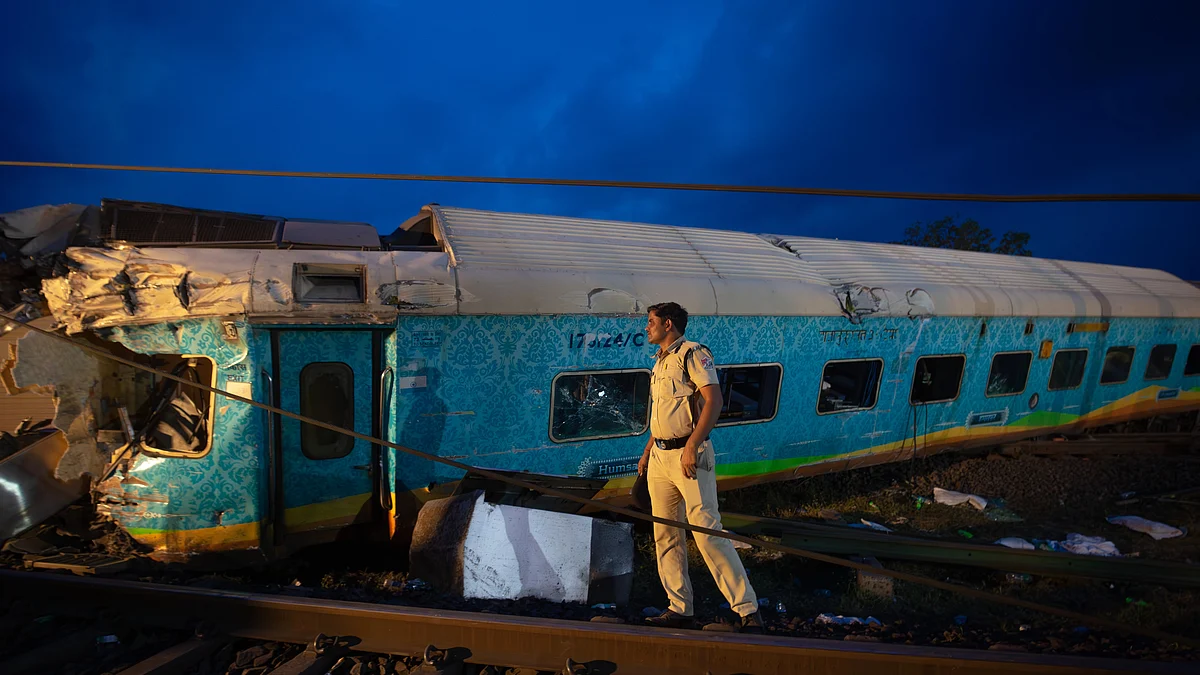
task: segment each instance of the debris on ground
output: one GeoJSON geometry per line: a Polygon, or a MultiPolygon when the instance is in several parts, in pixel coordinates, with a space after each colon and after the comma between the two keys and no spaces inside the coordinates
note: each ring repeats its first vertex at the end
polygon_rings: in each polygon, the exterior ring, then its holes
{"type": "Polygon", "coordinates": [[[1035,550],[1036,547],[1028,541],[1019,537],[1006,537],[998,540],[994,543],[1013,549],[1030,550],[1035,550]]]}
{"type": "Polygon", "coordinates": [[[1124,526],[1132,530],[1147,534],[1156,540],[1166,539],[1183,536],[1184,532],[1179,529],[1163,523],[1149,520],[1138,516],[1114,516],[1107,518],[1108,523],[1124,526]]]}
{"type": "Polygon", "coordinates": [[[887,533],[894,532],[887,527],[866,519],[860,519],[860,523],[849,524],[849,527],[863,529],[869,529],[887,533]]]}
{"type": "Polygon", "coordinates": [[[815,623],[847,626],[848,625],[874,625],[879,626],[883,624],[880,621],[872,616],[868,616],[865,620],[859,617],[853,616],[834,615],[827,613],[822,613],[815,618],[815,623]]]}
{"type": "Polygon", "coordinates": [[[1111,557],[1118,557],[1122,555],[1113,542],[1106,540],[1102,537],[1094,536],[1087,536],[1077,533],[1070,533],[1064,541],[1058,543],[1062,549],[1068,552],[1080,555],[1093,555],[1111,557]]]}
{"type": "Polygon", "coordinates": [[[968,503],[979,511],[985,510],[988,503],[987,499],[977,495],[958,492],[944,489],[936,486],[933,491],[935,501],[938,503],[953,506],[968,503]]]}

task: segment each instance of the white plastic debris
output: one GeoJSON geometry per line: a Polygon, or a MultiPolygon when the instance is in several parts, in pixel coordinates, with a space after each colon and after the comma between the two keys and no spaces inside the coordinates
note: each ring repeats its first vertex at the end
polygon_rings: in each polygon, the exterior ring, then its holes
{"type": "Polygon", "coordinates": [[[882,532],[892,532],[892,530],[875,522],[864,519],[860,519],[860,523],[850,524],[849,527],[863,529],[870,529],[882,532]]]}
{"type": "Polygon", "coordinates": [[[981,511],[985,509],[988,503],[987,499],[977,495],[957,492],[934,487],[934,498],[937,503],[953,506],[965,503],[969,503],[976,509],[981,511]]]}
{"type": "Polygon", "coordinates": [[[819,624],[850,625],[881,625],[881,621],[869,615],[865,620],[861,618],[852,616],[834,615],[827,613],[822,613],[816,617],[815,622],[819,624]]]}
{"type": "Polygon", "coordinates": [[[1035,546],[1025,539],[1018,537],[1006,537],[996,541],[995,543],[1013,549],[1034,550],[1035,546]]]}
{"type": "Polygon", "coordinates": [[[1137,516],[1115,516],[1107,518],[1108,523],[1124,526],[1132,530],[1147,534],[1157,540],[1177,537],[1185,534],[1182,530],[1160,522],[1153,521],[1137,516]]]}
{"type": "Polygon", "coordinates": [[[1111,557],[1118,557],[1122,555],[1113,542],[1106,540],[1101,537],[1091,537],[1076,533],[1071,533],[1060,544],[1062,549],[1074,554],[1085,555],[1093,555],[1111,557]]]}
{"type": "MultiPolygon", "coordinates": [[[[732,544],[735,549],[751,549],[754,547],[752,545],[741,541],[735,540],[730,540],[732,544]]],[[[724,532],[728,532],[728,530],[721,530],[724,532]]]]}

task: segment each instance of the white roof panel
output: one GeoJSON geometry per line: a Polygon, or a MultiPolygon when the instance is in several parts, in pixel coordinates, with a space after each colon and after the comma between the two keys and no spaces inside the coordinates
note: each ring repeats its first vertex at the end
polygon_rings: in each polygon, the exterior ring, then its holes
{"type": "Polygon", "coordinates": [[[962,251],[792,236],[756,235],[740,232],[539,215],[491,212],[430,205],[424,209],[432,213],[457,273],[459,286],[477,301],[459,308],[463,314],[530,311],[573,313],[597,310],[577,300],[603,290],[632,298],[629,310],[638,312],[646,304],[674,299],[662,282],[671,277],[674,293],[686,287],[695,308],[677,299],[694,313],[808,315],[1079,316],[1200,317],[1200,289],[1160,270],[962,251]],[[537,283],[523,284],[511,296],[496,282],[515,280],[514,274],[537,283]]]}

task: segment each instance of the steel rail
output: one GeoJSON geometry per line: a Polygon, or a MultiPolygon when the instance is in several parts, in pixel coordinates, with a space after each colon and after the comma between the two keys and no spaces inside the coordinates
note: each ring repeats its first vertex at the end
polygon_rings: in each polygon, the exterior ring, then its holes
{"type": "Polygon", "coordinates": [[[42,608],[63,608],[68,611],[116,610],[133,621],[186,630],[203,623],[227,636],[292,643],[308,643],[319,633],[350,638],[353,651],[411,655],[420,654],[431,644],[471,663],[558,671],[569,658],[620,673],[763,673],[935,675],[988,675],[1016,672],[1049,675],[1122,672],[1165,673],[1194,672],[1191,665],[990,651],[666,629],[305,598],[183,587],[139,582],[0,570],[0,596],[28,598],[42,608]]]}
{"type": "Polygon", "coordinates": [[[1200,566],[1176,562],[1081,555],[1043,551],[1018,550],[996,545],[983,545],[930,539],[734,513],[722,513],[722,522],[725,527],[737,532],[781,537],[787,545],[823,553],[868,556],[921,562],[972,566],[1047,576],[1084,577],[1200,589],[1200,566]]]}
{"type": "Polygon", "coordinates": [[[370,180],[588,187],[798,195],[941,201],[997,202],[1008,203],[1089,202],[1200,202],[1200,194],[1184,193],[1135,193],[1000,195],[996,194],[936,193],[749,185],[543,178],[535,177],[516,177],[340,172],[323,172],[181,167],[28,161],[0,160],[0,166],[35,168],[56,168],[140,172],[296,178],[370,180]]]}
{"type": "Polygon", "coordinates": [[[253,400],[112,354],[96,346],[0,315],[0,319],[57,340],[64,341],[92,354],[211,393],[317,427],[397,450],[416,457],[477,474],[483,477],[625,516],[632,519],[675,527],[696,533],[738,541],[762,548],[956,593],[968,597],[1031,610],[1066,618],[1086,626],[1102,627],[1126,633],[1147,636],[1165,642],[1200,647],[1200,640],[1051,606],[894,570],[875,568],[869,565],[718,529],[708,528],[644,513],[521,479],[511,475],[474,466],[397,444],[253,400]]]}

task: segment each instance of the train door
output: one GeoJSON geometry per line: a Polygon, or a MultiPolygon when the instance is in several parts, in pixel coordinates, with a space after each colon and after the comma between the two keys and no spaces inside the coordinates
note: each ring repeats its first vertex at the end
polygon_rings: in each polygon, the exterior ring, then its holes
{"type": "MultiPolygon", "coordinates": [[[[348,526],[382,524],[385,511],[380,487],[384,473],[379,445],[281,416],[274,423],[276,436],[274,505],[275,543],[300,545],[332,540],[348,526]]],[[[281,329],[273,332],[273,345],[276,397],[279,407],[372,437],[378,437],[380,425],[382,331],[366,329],[281,329]]]]}

